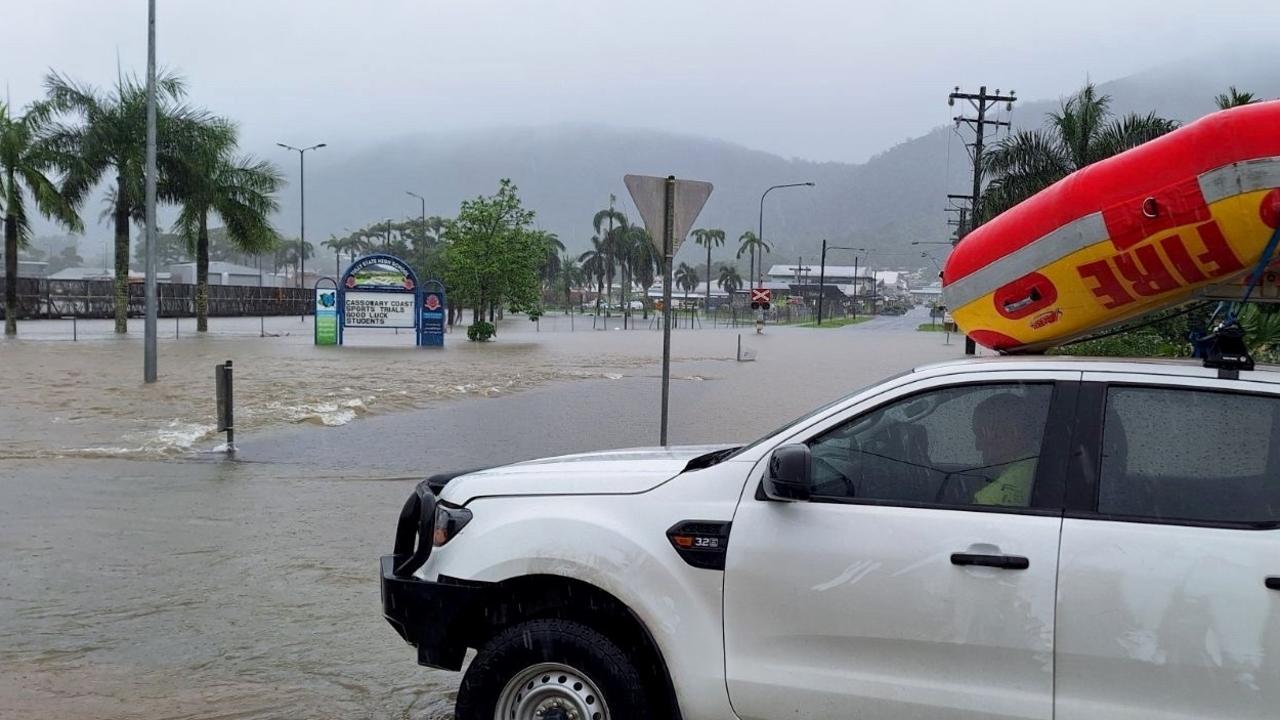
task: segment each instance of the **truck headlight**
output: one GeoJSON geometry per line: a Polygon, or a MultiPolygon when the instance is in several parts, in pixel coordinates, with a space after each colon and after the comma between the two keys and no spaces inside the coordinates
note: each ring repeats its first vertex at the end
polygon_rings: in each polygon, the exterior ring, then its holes
{"type": "Polygon", "coordinates": [[[448,506],[443,503],[439,503],[436,508],[436,512],[432,542],[434,547],[439,547],[444,545],[452,539],[469,523],[473,516],[472,512],[466,508],[448,506]]]}

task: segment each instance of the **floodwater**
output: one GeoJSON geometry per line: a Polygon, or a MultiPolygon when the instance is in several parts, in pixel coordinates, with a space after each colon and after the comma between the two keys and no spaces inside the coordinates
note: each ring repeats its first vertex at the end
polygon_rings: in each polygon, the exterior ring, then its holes
{"type": "MultiPolygon", "coordinates": [[[[186,326],[160,343],[160,384],[147,388],[141,381],[140,324],[127,338],[114,338],[107,324],[80,323],[73,343],[67,323],[24,323],[21,340],[0,340],[0,651],[0,718],[448,718],[458,675],[419,668],[409,647],[381,620],[376,558],[390,548],[397,512],[418,478],[432,472],[576,451],[656,443],[661,335],[648,329],[593,331],[554,317],[536,327],[522,318],[503,322],[497,342],[476,346],[453,334],[444,350],[414,349],[409,335],[364,333],[343,349],[312,347],[309,322],[273,317],[260,339],[257,319],[213,320],[214,334],[198,338],[186,326]],[[235,361],[238,433],[236,458],[228,459],[212,431],[214,363],[235,361]]],[[[764,336],[724,328],[675,331],[670,433],[674,444],[750,440],[815,405],[914,364],[959,357],[963,348],[938,334],[850,327],[838,329],[769,328],[764,336]],[[735,362],[738,332],[757,361],[735,362]]]]}

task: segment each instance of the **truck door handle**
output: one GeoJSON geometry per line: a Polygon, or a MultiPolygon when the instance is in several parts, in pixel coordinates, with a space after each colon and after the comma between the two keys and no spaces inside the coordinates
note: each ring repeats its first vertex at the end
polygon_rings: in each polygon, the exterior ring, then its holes
{"type": "Polygon", "coordinates": [[[1024,556],[959,553],[953,553],[950,557],[952,565],[963,566],[978,566],[1012,570],[1023,570],[1029,568],[1029,560],[1024,556]]]}
{"type": "Polygon", "coordinates": [[[1273,590],[1280,590],[1280,576],[1275,576],[1266,578],[1265,583],[1266,588],[1273,590]]]}

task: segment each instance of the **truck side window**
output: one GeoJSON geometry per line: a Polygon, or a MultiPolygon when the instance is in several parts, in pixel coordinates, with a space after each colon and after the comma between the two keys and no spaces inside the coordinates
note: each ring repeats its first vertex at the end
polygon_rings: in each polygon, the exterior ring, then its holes
{"type": "Polygon", "coordinates": [[[1280,444],[1275,441],[1280,430],[1280,397],[1171,388],[1113,386],[1108,391],[1104,422],[1098,510],[1104,514],[1166,520],[1239,523],[1280,522],[1280,444]]]}
{"type": "Polygon", "coordinates": [[[914,395],[863,414],[811,441],[815,500],[840,498],[934,504],[946,506],[983,505],[1009,507],[1029,506],[1053,389],[1048,383],[1006,383],[949,387],[914,395]]]}

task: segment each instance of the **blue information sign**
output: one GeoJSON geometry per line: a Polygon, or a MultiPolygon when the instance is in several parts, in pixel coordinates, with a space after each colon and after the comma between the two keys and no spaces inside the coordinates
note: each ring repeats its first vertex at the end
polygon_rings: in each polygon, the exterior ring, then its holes
{"type": "Polygon", "coordinates": [[[446,297],[443,284],[437,281],[428,281],[422,291],[422,302],[420,308],[420,334],[419,345],[426,346],[443,346],[447,311],[446,302],[446,297]]]}

